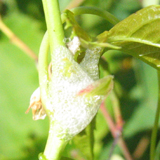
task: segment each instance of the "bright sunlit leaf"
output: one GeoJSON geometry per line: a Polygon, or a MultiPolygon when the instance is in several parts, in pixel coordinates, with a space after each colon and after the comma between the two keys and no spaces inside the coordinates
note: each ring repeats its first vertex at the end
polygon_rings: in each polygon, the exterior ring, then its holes
{"type": "Polygon", "coordinates": [[[108,32],[108,37],[107,42],[117,46],[119,46],[123,48],[121,50],[129,54],[142,60],[148,64],[158,69],[160,68],[160,6],[150,6],[148,7],[143,9],[133,14],[116,25],[108,32]]]}

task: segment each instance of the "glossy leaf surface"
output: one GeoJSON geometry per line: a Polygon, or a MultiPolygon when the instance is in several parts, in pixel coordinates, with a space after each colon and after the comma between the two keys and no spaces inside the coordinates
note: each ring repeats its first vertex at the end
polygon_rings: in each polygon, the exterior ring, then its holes
{"type": "Polygon", "coordinates": [[[158,69],[159,69],[160,65],[160,26],[160,6],[150,6],[148,7],[143,9],[133,14],[116,25],[108,32],[108,37],[107,42],[117,46],[119,46],[123,48],[121,50],[129,54],[142,60],[152,66],[158,69]]]}

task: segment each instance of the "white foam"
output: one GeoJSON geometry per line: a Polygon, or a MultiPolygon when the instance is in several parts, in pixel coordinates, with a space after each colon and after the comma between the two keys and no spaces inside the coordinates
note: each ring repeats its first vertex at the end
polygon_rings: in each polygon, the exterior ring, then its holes
{"type": "Polygon", "coordinates": [[[101,103],[101,98],[103,98],[99,96],[87,97],[85,95],[79,96],[76,94],[80,91],[85,88],[89,85],[95,81],[86,73],[81,66],[74,61],[72,55],[69,51],[69,50],[64,47],[63,47],[56,49],[52,58],[52,79],[49,85],[49,95],[47,105],[47,107],[49,110],[54,112],[54,117],[53,115],[52,119],[54,122],[54,126],[58,132],[58,136],[65,137],[66,134],[70,136],[67,137],[71,137],[77,134],[85,128],[91,121],[97,112],[101,103]]]}

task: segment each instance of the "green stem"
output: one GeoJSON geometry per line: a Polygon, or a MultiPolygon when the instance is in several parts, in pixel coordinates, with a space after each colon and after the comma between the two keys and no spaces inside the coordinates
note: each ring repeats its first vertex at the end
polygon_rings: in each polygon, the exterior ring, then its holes
{"type": "Polygon", "coordinates": [[[63,140],[65,139],[59,139],[61,138],[56,135],[56,133],[55,135],[56,131],[54,131],[54,122],[51,122],[50,125],[49,134],[47,142],[44,153],[45,158],[48,160],[59,160],[61,156],[61,152],[63,151],[65,147],[68,142],[69,141],[63,140]]]}
{"type": "Polygon", "coordinates": [[[48,34],[49,36],[49,40],[51,52],[56,48],[60,46],[65,46],[64,39],[64,32],[61,20],[59,5],[58,0],[42,0],[44,9],[45,16],[47,27],[48,34]]]}
{"type": "Polygon", "coordinates": [[[150,160],[154,160],[155,158],[156,141],[157,137],[158,125],[160,113],[160,72],[158,69],[157,73],[158,71],[158,86],[159,84],[158,93],[158,104],[156,112],[155,120],[154,125],[152,132],[151,140],[150,155],[150,160]]]}
{"type": "Polygon", "coordinates": [[[85,14],[91,14],[99,16],[105,19],[114,25],[115,25],[120,22],[115,16],[111,14],[107,11],[103,10],[99,8],[93,7],[77,7],[70,10],[75,14],[76,17],[76,15],[85,14]]]}
{"type": "Polygon", "coordinates": [[[38,64],[39,74],[39,80],[41,95],[41,100],[44,108],[46,109],[47,92],[48,78],[48,56],[49,46],[48,35],[47,33],[45,34],[40,47],[39,56],[38,64]]]}
{"type": "Polygon", "coordinates": [[[47,62],[48,56],[48,51],[50,46],[51,54],[54,54],[54,50],[59,47],[61,46],[65,46],[64,39],[64,33],[61,21],[60,12],[59,7],[58,0],[42,0],[44,9],[47,26],[47,32],[44,37],[40,48],[39,59],[39,78],[41,94],[41,98],[43,106],[45,109],[47,114],[48,114],[50,121],[50,125],[49,134],[46,146],[43,154],[40,155],[39,159],[54,160],[59,160],[61,156],[61,153],[65,147],[68,141],[63,140],[58,137],[56,133],[57,133],[56,129],[54,127],[54,123],[51,118],[53,114],[54,113],[50,113],[51,111],[47,109],[46,105],[48,92],[48,60],[47,62]]]}

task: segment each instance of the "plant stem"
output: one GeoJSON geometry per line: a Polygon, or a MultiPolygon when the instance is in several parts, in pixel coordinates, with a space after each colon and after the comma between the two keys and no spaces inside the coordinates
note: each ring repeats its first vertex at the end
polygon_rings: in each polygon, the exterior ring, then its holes
{"type": "Polygon", "coordinates": [[[116,17],[105,10],[99,9],[101,8],[91,7],[77,7],[70,10],[76,15],[85,14],[91,14],[99,16],[105,19],[114,25],[115,25],[120,22],[116,17]]]}
{"type": "Polygon", "coordinates": [[[46,146],[44,152],[44,154],[41,154],[43,155],[38,158],[41,160],[59,160],[61,153],[65,147],[68,141],[62,140],[55,134],[56,132],[54,129],[54,123],[51,119],[50,117],[52,113],[46,108],[46,104],[48,92],[48,56],[49,44],[48,33],[46,33],[42,41],[39,54],[39,79],[41,95],[41,100],[44,108],[50,119],[50,123],[49,134],[46,146]]]}
{"type": "Polygon", "coordinates": [[[152,132],[151,140],[150,155],[150,160],[154,160],[155,156],[156,141],[157,137],[158,125],[160,113],[160,71],[158,70],[157,69],[158,77],[158,86],[159,84],[158,91],[158,104],[156,112],[155,120],[154,125],[152,132]]]}
{"type": "Polygon", "coordinates": [[[62,151],[66,145],[68,141],[62,140],[58,137],[54,128],[54,123],[51,118],[53,114],[53,113],[46,108],[47,97],[48,93],[48,55],[49,46],[52,54],[54,54],[54,50],[59,47],[61,46],[65,46],[64,39],[64,33],[61,21],[60,12],[59,7],[58,0],[42,0],[44,9],[47,26],[47,32],[44,37],[40,48],[39,59],[39,78],[41,94],[41,98],[43,106],[50,119],[50,125],[49,134],[47,142],[44,153],[44,158],[40,157],[40,159],[55,160],[59,160],[62,151]]]}
{"type": "Polygon", "coordinates": [[[114,138],[118,138],[118,143],[123,152],[124,155],[126,160],[133,160],[127,147],[124,140],[123,139],[122,135],[121,130],[120,128],[116,128],[118,127],[114,124],[113,120],[109,114],[103,102],[101,105],[101,108],[100,108],[104,116],[104,117],[106,120],[108,124],[111,131],[111,133],[114,138]]]}
{"type": "Polygon", "coordinates": [[[59,160],[61,156],[61,152],[63,151],[65,147],[68,142],[69,141],[67,141],[63,139],[61,139],[55,134],[54,129],[54,122],[51,122],[50,125],[49,134],[47,142],[44,153],[44,157],[45,156],[47,160],[59,160]]]}
{"type": "Polygon", "coordinates": [[[64,39],[64,32],[61,20],[59,5],[58,0],[42,0],[43,4],[44,10],[46,21],[48,34],[49,36],[49,40],[51,52],[53,52],[54,49],[60,46],[65,46],[64,39]]]}
{"type": "Polygon", "coordinates": [[[39,80],[41,95],[41,99],[44,109],[45,107],[46,113],[47,111],[46,106],[47,94],[48,78],[48,56],[49,46],[48,33],[45,34],[40,47],[39,56],[38,66],[39,70],[39,80]]]}

